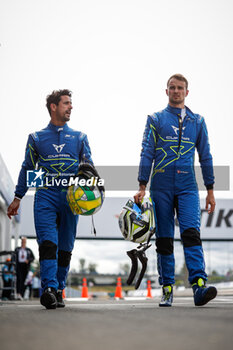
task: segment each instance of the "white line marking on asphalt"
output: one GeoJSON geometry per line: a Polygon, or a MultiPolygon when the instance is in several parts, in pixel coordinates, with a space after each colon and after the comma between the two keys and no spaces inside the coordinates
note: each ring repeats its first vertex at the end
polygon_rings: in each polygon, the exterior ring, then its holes
{"type": "MultiPolygon", "coordinates": [[[[66,308],[80,308],[111,309],[132,307],[136,308],[140,307],[145,308],[153,308],[158,307],[159,300],[158,298],[148,299],[148,300],[136,298],[127,298],[127,300],[121,300],[117,301],[111,300],[105,302],[100,300],[100,302],[92,300],[88,300],[84,298],[77,299],[77,298],[67,299],[66,308]],[[77,301],[77,303],[70,303],[70,301],[77,301]]],[[[3,302],[0,307],[8,308],[6,307],[13,308],[11,307],[18,308],[44,308],[39,302],[37,303],[21,304],[12,302],[12,304],[8,303],[4,304],[3,302]]],[[[195,307],[194,306],[192,297],[180,297],[174,300],[173,306],[177,307],[187,305],[195,307]]],[[[210,305],[221,305],[225,304],[229,305],[233,304],[233,296],[227,297],[217,297],[216,299],[212,300],[210,305]]]]}
{"type": "MultiPolygon", "coordinates": [[[[66,308],[86,308],[93,309],[91,308],[100,309],[104,309],[123,308],[132,307],[136,308],[140,307],[141,308],[154,308],[158,307],[158,303],[150,304],[139,303],[115,304],[85,304],[81,303],[83,304],[66,304],[66,308]]],[[[43,306],[37,304],[33,304],[31,305],[18,305],[15,307],[22,308],[35,308],[33,307],[39,308],[43,308],[44,310],[43,306]]],[[[189,302],[182,302],[178,303],[173,303],[173,307],[177,307],[186,305],[188,306],[195,307],[194,304],[190,304],[189,302]]],[[[212,301],[211,304],[206,305],[206,306],[213,305],[233,304],[233,302],[227,301],[222,302],[212,301]]]]}

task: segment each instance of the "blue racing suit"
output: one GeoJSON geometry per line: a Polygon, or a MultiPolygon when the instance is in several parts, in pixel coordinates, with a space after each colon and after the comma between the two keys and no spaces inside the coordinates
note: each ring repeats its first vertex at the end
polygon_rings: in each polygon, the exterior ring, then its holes
{"type": "Polygon", "coordinates": [[[185,115],[182,121],[181,108],[174,108],[168,105],[165,109],[148,117],[146,127],[144,132],[139,170],[138,180],[140,184],[147,184],[151,175],[150,193],[154,206],[157,225],[156,240],[159,281],[161,285],[169,285],[175,283],[175,265],[173,249],[174,235],[174,211],[176,210],[177,217],[179,224],[181,237],[184,249],[185,260],[189,273],[189,280],[192,284],[199,276],[207,281],[207,276],[205,272],[205,265],[200,234],[200,207],[198,189],[195,177],[194,164],[195,147],[198,151],[204,182],[207,189],[213,189],[214,179],[212,157],[210,153],[207,130],[204,118],[197,114],[194,114],[189,108],[185,107],[185,115]],[[153,169],[151,174],[152,163],[153,169]]]}
{"type": "Polygon", "coordinates": [[[42,288],[52,287],[56,289],[64,289],[67,275],[69,270],[70,260],[76,234],[76,227],[78,220],[78,216],[73,214],[66,199],[67,188],[58,181],[64,179],[68,180],[71,175],[77,174],[79,163],[83,160],[92,163],[90,147],[86,135],[80,132],[69,128],[67,124],[61,127],[50,123],[47,127],[38,132],[29,135],[26,150],[25,158],[19,176],[15,192],[15,196],[21,198],[24,196],[27,190],[27,171],[35,169],[43,171],[45,175],[43,180],[46,186],[37,188],[34,200],[34,216],[35,226],[39,248],[42,288]],[[56,184],[52,181],[56,179],[56,184]]]}

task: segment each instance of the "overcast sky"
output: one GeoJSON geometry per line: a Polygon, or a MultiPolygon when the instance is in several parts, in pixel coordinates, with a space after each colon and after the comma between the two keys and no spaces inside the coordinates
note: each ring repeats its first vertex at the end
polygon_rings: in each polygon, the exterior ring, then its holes
{"type": "MultiPolygon", "coordinates": [[[[46,126],[50,120],[45,105],[45,96],[55,89],[68,88],[73,91],[73,110],[70,123],[70,127],[87,133],[92,151],[94,161],[96,165],[137,165],[139,161],[141,142],[147,114],[163,109],[167,103],[165,92],[167,78],[174,73],[180,72],[188,78],[190,93],[185,103],[194,111],[203,115],[207,123],[211,147],[215,165],[228,165],[233,167],[233,118],[232,114],[233,48],[233,25],[232,16],[233,4],[231,0],[179,0],[175,1],[169,0],[91,0],[87,1],[73,0],[62,1],[58,0],[9,0],[0,2],[0,81],[1,111],[0,152],[15,183],[24,155],[27,135],[46,126]]],[[[231,191],[215,195],[233,198],[233,180],[231,175],[231,191]]]]}

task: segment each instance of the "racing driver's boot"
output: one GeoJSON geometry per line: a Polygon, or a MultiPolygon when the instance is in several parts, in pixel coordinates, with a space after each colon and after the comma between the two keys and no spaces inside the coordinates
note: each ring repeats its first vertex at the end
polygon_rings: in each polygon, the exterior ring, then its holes
{"type": "Polygon", "coordinates": [[[213,286],[206,287],[205,282],[202,278],[199,278],[196,282],[192,284],[192,288],[194,293],[194,304],[197,306],[202,306],[209,302],[211,300],[215,298],[217,294],[217,289],[213,286]]]}
{"type": "Polygon", "coordinates": [[[46,309],[56,309],[57,306],[56,291],[54,288],[50,287],[46,288],[41,296],[40,301],[42,305],[46,307],[46,309]]]}
{"type": "Polygon", "coordinates": [[[173,298],[173,286],[171,285],[166,285],[168,286],[163,286],[162,289],[163,294],[161,300],[161,302],[159,304],[160,307],[170,307],[172,306],[173,298]]]}
{"type": "Polygon", "coordinates": [[[57,300],[57,308],[61,308],[65,307],[65,304],[63,298],[63,294],[62,296],[63,291],[61,290],[57,290],[56,296],[57,300]]]}

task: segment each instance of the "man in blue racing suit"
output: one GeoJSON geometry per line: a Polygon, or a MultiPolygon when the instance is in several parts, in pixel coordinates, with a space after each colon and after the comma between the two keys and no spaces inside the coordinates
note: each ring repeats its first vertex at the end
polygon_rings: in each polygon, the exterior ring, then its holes
{"type": "Polygon", "coordinates": [[[163,293],[159,306],[171,306],[173,298],[173,289],[175,270],[175,265],[173,249],[174,233],[174,211],[176,210],[184,252],[186,264],[189,274],[189,280],[194,292],[194,303],[199,306],[205,304],[216,296],[217,292],[216,288],[205,286],[207,277],[200,234],[200,207],[198,189],[195,177],[194,164],[195,147],[198,152],[205,186],[207,190],[206,208],[210,214],[215,208],[215,200],[213,192],[214,179],[212,159],[209,145],[206,125],[203,117],[194,113],[184,104],[185,98],[188,94],[188,80],[180,74],[176,74],[168,79],[166,92],[169,99],[169,104],[165,109],[148,117],[143,138],[141,156],[138,179],[139,183],[139,190],[135,197],[135,202],[139,203],[145,195],[146,186],[149,180],[153,162],[153,168],[151,176],[150,194],[153,201],[157,224],[156,245],[159,279],[163,293]]]}
{"type": "Polygon", "coordinates": [[[67,187],[64,182],[68,180],[71,175],[77,174],[79,163],[83,160],[92,163],[90,147],[86,135],[68,127],[67,123],[70,119],[72,107],[71,94],[70,90],[57,90],[47,97],[47,106],[51,119],[47,127],[38,132],[29,135],[26,150],[25,158],[19,176],[15,192],[15,197],[8,209],[8,216],[16,215],[22,198],[25,194],[27,190],[28,171],[37,169],[37,177],[44,175],[43,180],[43,187],[38,187],[35,195],[34,204],[34,218],[39,250],[41,277],[43,292],[40,303],[49,309],[65,306],[62,296],[62,292],[64,288],[69,268],[73,246],[76,234],[76,227],[78,220],[78,216],[73,214],[66,199],[67,187]]]}

